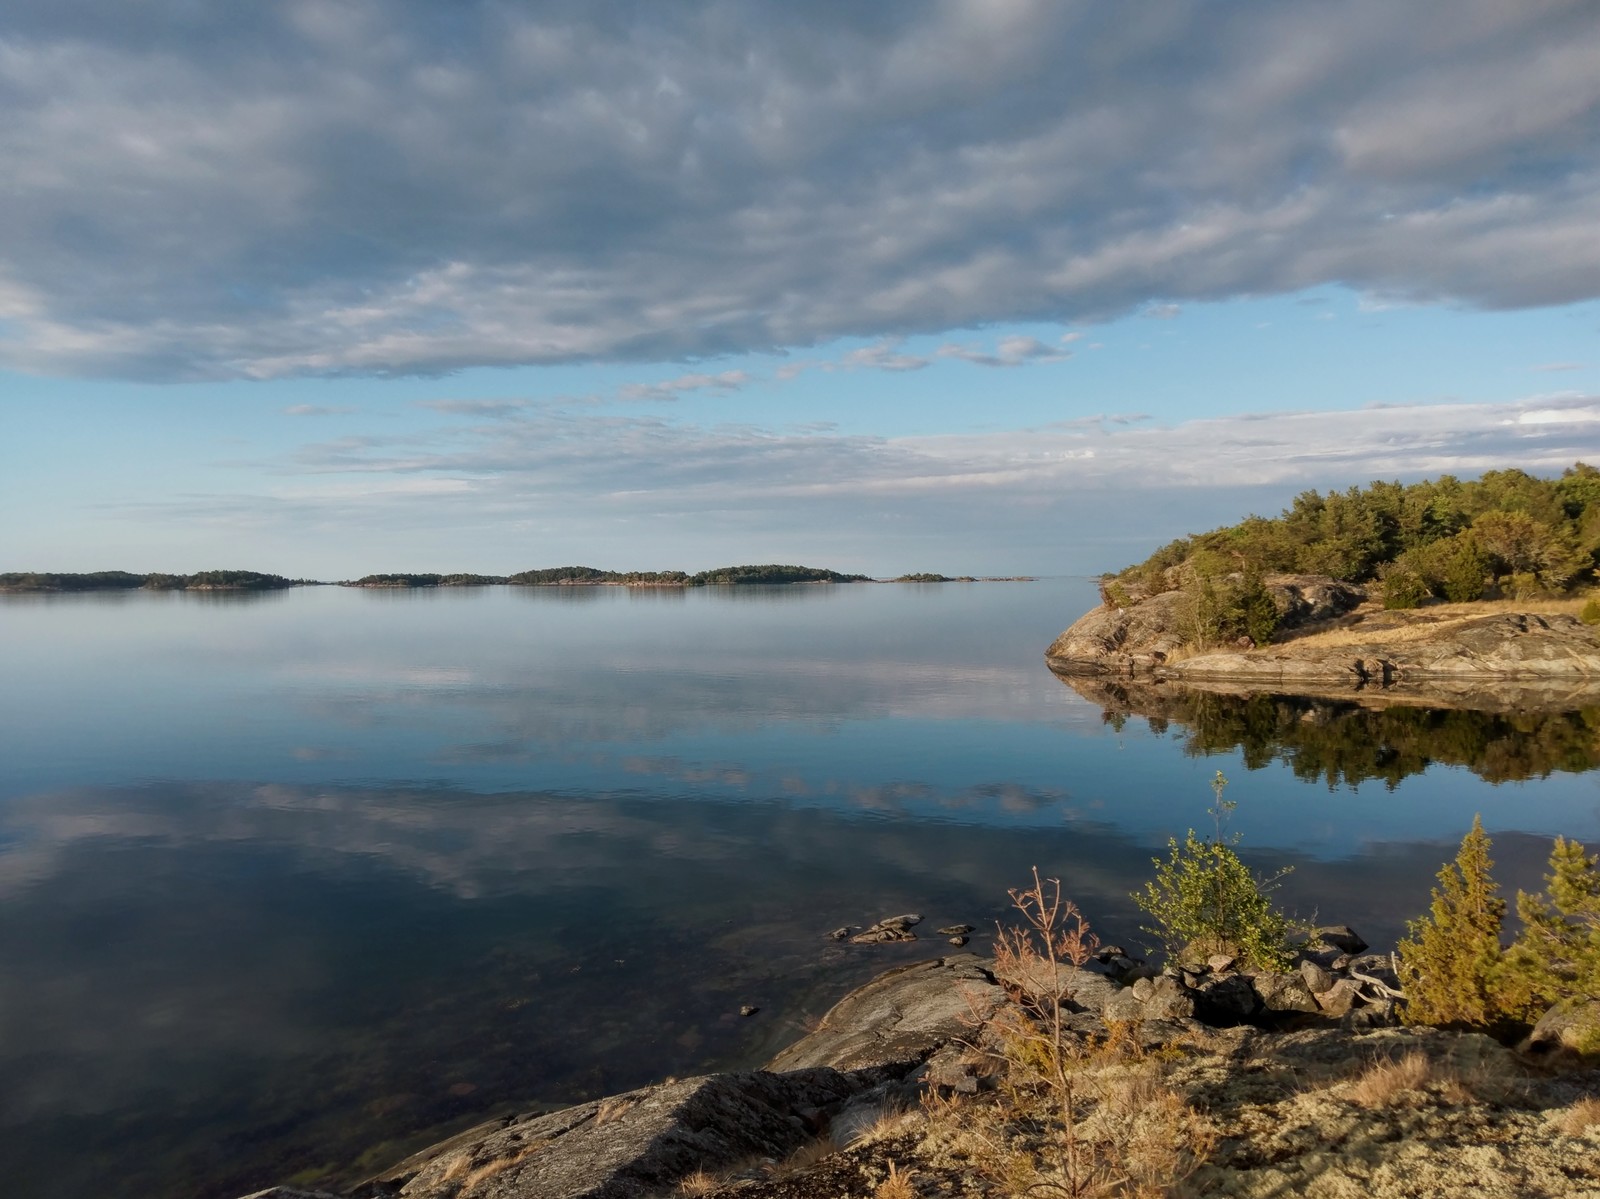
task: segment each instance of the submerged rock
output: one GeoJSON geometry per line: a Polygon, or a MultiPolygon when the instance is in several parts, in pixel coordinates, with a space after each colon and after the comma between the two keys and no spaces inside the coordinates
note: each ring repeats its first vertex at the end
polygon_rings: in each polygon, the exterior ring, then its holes
{"type": "Polygon", "coordinates": [[[848,938],[851,944],[869,944],[911,941],[917,940],[916,934],[910,931],[913,926],[921,922],[923,916],[916,914],[906,914],[884,918],[875,924],[848,938]]]}

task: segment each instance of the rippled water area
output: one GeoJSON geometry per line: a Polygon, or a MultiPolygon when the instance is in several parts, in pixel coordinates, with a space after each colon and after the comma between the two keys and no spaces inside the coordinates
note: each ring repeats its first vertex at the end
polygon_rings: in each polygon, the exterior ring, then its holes
{"type": "Polygon", "coordinates": [[[1425,907],[1433,874],[1480,811],[1507,887],[1536,885],[1552,834],[1600,841],[1600,712],[1471,714],[1211,697],[1159,701],[1061,682],[1043,666],[1045,645],[1096,598],[1087,579],[1008,583],[653,590],[503,587],[386,592],[320,587],[250,597],[156,594],[0,598],[0,1161],[14,1197],[234,1196],[281,1181],[344,1187],[436,1137],[506,1111],[566,1102],[717,1067],[758,1064],[871,973],[949,948],[937,937],[868,949],[829,942],[827,930],[900,912],[977,925],[976,950],[1033,864],[1059,877],[1105,937],[1136,947],[1144,940],[1129,896],[1169,837],[1208,823],[1211,778],[1223,771],[1245,857],[1262,866],[1292,865],[1281,899],[1299,915],[1348,924],[1385,946],[1425,907]]]}

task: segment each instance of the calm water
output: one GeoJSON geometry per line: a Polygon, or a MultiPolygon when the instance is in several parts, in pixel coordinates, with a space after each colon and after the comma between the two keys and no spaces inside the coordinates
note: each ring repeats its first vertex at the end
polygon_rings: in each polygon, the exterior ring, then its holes
{"type": "Polygon", "coordinates": [[[250,598],[146,594],[0,599],[0,1157],[12,1196],[230,1196],[285,1179],[355,1181],[333,1167],[376,1168],[439,1134],[513,1106],[566,1101],[718,1066],[759,1063],[853,983],[894,963],[939,952],[940,940],[862,950],[826,941],[827,929],[905,910],[989,927],[1032,863],[1058,875],[1108,938],[1141,941],[1128,895],[1168,836],[1205,821],[1212,773],[1226,772],[1247,857],[1296,866],[1283,898],[1299,914],[1350,923],[1385,944],[1426,904],[1431,876],[1481,810],[1508,886],[1535,884],[1551,834],[1600,840],[1599,712],[1540,718],[1382,717],[1277,704],[1102,708],[1049,674],[1041,651],[1095,596],[1086,580],[1035,583],[654,591],[501,588],[393,593],[317,588],[250,598]]]}

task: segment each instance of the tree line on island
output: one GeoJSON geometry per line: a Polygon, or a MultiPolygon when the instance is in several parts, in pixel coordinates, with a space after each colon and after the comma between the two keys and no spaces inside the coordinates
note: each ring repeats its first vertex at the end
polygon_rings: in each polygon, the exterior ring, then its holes
{"type": "MultiPolygon", "coordinates": [[[[368,588],[419,588],[498,585],[537,586],[614,585],[640,587],[694,587],[728,585],[777,585],[807,583],[868,583],[881,581],[862,574],[846,574],[823,568],[776,564],[726,566],[692,574],[682,571],[612,571],[582,565],[530,570],[506,576],[468,573],[377,573],[342,582],[338,585],[368,588]]],[[[211,570],[187,575],[106,571],[83,573],[45,572],[0,572],[0,592],[27,593],[65,593],[103,591],[259,591],[320,584],[318,580],[290,579],[280,575],[240,570],[211,570]]],[[[953,576],[925,572],[902,575],[887,581],[917,583],[981,581],[974,576],[953,576]]],[[[1027,581],[1025,576],[989,577],[982,581],[1027,581]]]]}
{"type": "MultiPolygon", "coordinates": [[[[1435,601],[1464,602],[1502,598],[1520,600],[1566,596],[1594,582],[1600,561],[1600,470],[1579,461],[1555,479],[1540,479],[1515,468],[1490,472],[1468,482],[1448,475],[1410,485],[1380,481],[1336,493],[1303,492],[1276,518],[1252,516],[1235,525],[1172,541],[1143,561],[1101,580],[1102,600],[1112,607],[1124,607],[1153,595],[1181,588],[1189,597],[1189,639],[1198,646],[1218,644],[1246,636],[1259,644],[1270,640],[1280,617],[1262,582],[1267,573],[1310,574],[1373,587],[1386,609],[1411,609],[1435,601]]],[[[1583,618],[1600,623],[1600,601],[1583,618]]]]}

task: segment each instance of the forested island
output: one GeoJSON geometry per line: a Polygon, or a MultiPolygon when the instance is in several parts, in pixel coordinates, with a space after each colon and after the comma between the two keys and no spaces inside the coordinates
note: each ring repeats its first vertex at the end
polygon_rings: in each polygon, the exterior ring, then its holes
{"type": "Polygon", "coordinates": [[[1515,469],[1486,472],[1479,480],[1463,481],[1448,475],[1410,485],[1379,481],[1324,496],[1315,490],[1302,493],[1277,519],[1252,516],[1235,525],[1173,541],[1143,560],[1103,580],[1103,599],[1117,606],[1177,588],[1192,593],[1191,640],[1208,645],[1246,634],[1259,643],[1270,639],[1277,622],[1262,594],[1261,578],[1268,573],[1316,575],[1371,588],[1387,610],[1413,609],[1433,601],[1470,602],[1488,599],[1546,599],[1566,595],[1593,583],[1600,558],[1600,470],[1579,461],[1556,479],[1541,479],[1515,469]]]}
{"type": "Polygon", "coordinates": [[[67,593],[144,590],[155,591],[269,591],[310,584],[312,580],[292,580],[279,575],[245,570],[210,570],[189,574],[149,573],[141,574],[122,571],[105,571],[84,573],[30,572],[0,573],[0,593],[67,593]]]}
{"type": "Polygon", "coordinates": [[[1277,518],[1250,517],[1239,524],[1176,540],[1135,565],[1100,579],[1101,605],[1075,623],[1046,650],[1051,667],[1065,673],[1147,674],[1159,681],[1226,682],[1302,695],[1417,688],[1458,706],[1482,706],[1484,683],[1519,680],[1553,692],[1536,706],[1589,707],[1595,695],[1574,702],[1573,685],[1600,690],[1600,595],[1594,594],[1600,555],[1600,471],[1580,461],[1551,480],[1517,470],[1490,471],[1474,482],[1447,476],[1419,483],[1377,482],[1326,495],[1306,491],[1277,518]]]}

